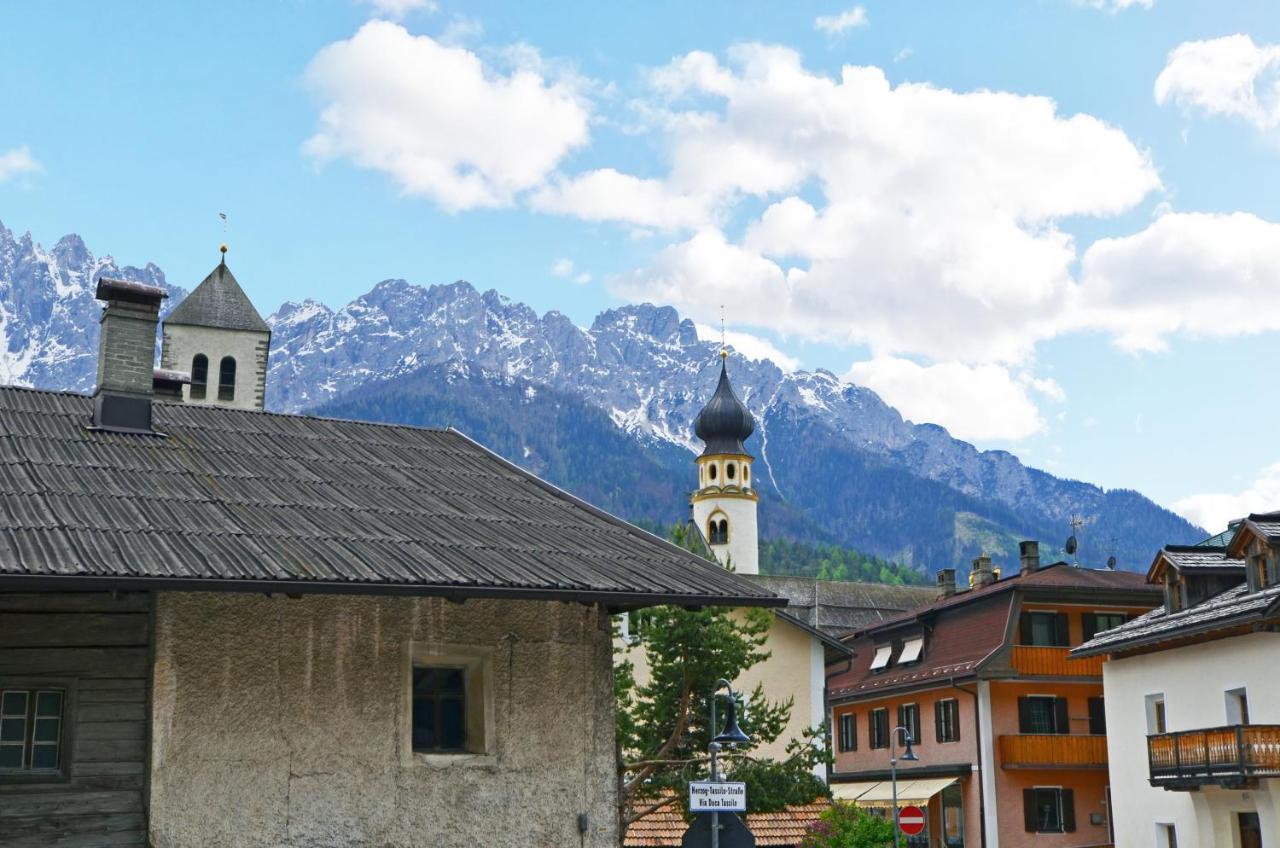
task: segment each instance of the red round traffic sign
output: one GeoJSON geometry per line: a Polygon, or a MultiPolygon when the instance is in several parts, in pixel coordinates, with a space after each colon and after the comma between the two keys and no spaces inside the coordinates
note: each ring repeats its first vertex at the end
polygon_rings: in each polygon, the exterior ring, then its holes
{"type": "Polygon", "coordinates": [[[900,809],[898,815],[898,824],[903,833],[909,836],[914,836],[924,832],[926,825],[926,814],[922,808],[915,806],[907,806],[900,809]]]}

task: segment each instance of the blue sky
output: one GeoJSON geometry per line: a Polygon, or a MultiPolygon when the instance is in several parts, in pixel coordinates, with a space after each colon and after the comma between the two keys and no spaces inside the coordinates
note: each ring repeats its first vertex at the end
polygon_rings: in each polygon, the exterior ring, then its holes
{"type": "Polygon", "coordinates": [[[1276,358],[1280,301],[1280,16],[1263,1],[1055,0],[973,4],[916,2],[553,4],[335,0],[330,2],[171,4],[32,3],[8,7],[0,60],[0,220],[49,244],[72,230],[123,263],[157,262],[178,285],[194,285],[216,260],[220,210],[230,214],[230,262],[263,311],[309,296],[338,307],[389,276],[430,284],[461,278],[587,325],[600,309],[640,299],[671,303],[703,325],[715,325],[722,303],[730,326],[809,368],[821,367],[870,385],[915,420],[934,420],[984,447],[1001,447],[1060,475],[1137,489],[1206,523],[1238,510],[1280,507],[1280,452],[1268,448],[1276,405],[1267,392],[1247,407],[1225,402],[1227,385],[1251,385],[1276,358]]]}

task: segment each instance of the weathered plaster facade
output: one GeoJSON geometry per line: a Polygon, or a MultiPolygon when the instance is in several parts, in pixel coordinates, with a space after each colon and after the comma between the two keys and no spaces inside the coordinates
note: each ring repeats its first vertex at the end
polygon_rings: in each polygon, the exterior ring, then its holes
{"type": "Polygon", "coordinates": [[[183,386],[183,402],[218,404],[246,409],[260,409],[264,407],[265,390],[270,334],[246,331],[165,323],[162,332],[161,364],[163,368],[191,372],[194,357],[198,354],[206,355],[209,365],[207,390],[204,398],[192,400],[190,385],[183,386]],[[236,360],[236,373],[234,399],[230,401],[218,401],[219,364],[228,355],[236,360]]]}
{"type": "Polygon", "coordinates": [[[269,846],[430,846],[436,848],[491,846],[615,846],[617,842],[614,721],[608,620],[598,609],[575,604],[471,600],[460,605],[440,599],[314,596],[293,599],[240,594],[163,593],[156,596],[149,832],[155,848],[269,846]],[[425,755],[412,753],[409,728],[411,656],[462,654],[486,657],[486,752],[470,755],[425,755]],[[589,815],[589,831],[579,835],[578,814],[589,815]]]}

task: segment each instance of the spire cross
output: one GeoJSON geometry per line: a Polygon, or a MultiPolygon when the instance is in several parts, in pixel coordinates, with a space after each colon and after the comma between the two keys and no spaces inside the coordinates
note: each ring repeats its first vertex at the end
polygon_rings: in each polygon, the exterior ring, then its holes
{"type": "Polygon", "coordinates": [[[721,330],[721,344],[719,354],[721,359],[723,360],[727,358],[727,349],[725,325],[725,317],[724,306],[722,303],[720,307],[721,314],[720,318],[721,330]]]}

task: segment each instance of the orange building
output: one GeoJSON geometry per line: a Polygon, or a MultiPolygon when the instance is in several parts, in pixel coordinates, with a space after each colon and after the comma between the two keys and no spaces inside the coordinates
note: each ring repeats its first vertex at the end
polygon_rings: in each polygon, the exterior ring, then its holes
{"type": "Polygon", "coordinates": [[[1161,593],[1139,574],[1085,568],[1059,563],[1040,568],[1037,542],[1023,542],[1020,573],[1001,580],[986,556],[974,561],[970,589],[956,592],[954,568],[940,571],[937,601],[852,634],[845,641],[856,653],[850,662],[829,667],[828,697],[835,755],[832,795],[887,814],[891,795],[889,762],[894,728],[907,727],[918,761],[898,763],[898,805],[915,804],[927,809],[928,831],[904,844],[953,848],[1016,848],[1051,845],[1069,848],[1111,845],[1101,661],[1068,659],[1069,649],[1159,604],[1161,593]]]}

